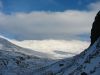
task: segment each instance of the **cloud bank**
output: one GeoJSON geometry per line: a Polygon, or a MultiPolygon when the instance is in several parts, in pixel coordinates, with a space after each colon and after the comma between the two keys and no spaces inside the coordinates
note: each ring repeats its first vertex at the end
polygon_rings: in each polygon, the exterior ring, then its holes
{"type": "Polygon", "coordinates": [[[41,34],[41,37],[46,35],[47,35],[47,37],[49,36],[60,35],[66,34],[67,36],[74,35],[82,34],[90,32],[91,25],[93,21],[94,17],[94,13],[93,12],[81,11],[83,12],[79,11],[67,10],[69,11],[61,12],[39,12],[23,13],[16,13],[9,15],[5,15],[7,14],[0,13],[0,30],[1,30],[0,32],[16,35],[20,37],[27,38],[27,39],[29,38],[30,39],[35,38],[35,36],[39,36],[37,37],[36,37],[37,39],[41,34]]]}
{"type": "Polygon", "coordinates": [[[28,13],[23,13],[21,12],[17,13],[13,13],[9,15],[7,14],[3,14],[5,13],[0,12],[0,33],[4,35],[11,36],[17,39],[17,40],[34,39],[38,39],[59,38],[57,39],[63,38],[63,39],[68,37],[69,36],[73,37],[74,36],[84,34],[88,34],[90,31],[92,23],[94,19],[96,12],[97,14],[97,9],[99,9],[100,5],[99,3],[100,3],[100,2],[98,2],[96,3],[92,3],[87,7],[91,10],[89,11],[72,10],[67,10],[63,12],[51,12],[47,11],[49,12],[41,11],[35,11],[28,13]],[[96,10],[94,10],[95,8],[96,10]]]}
{"type": "Polygon", "coordinates": [[[75,55],[80,53],[85,50],[85,49],[89,47],[89,42],[85,41],[75,40],[52,40],[54,39],[46,40],[28,40],[20,41],[12,39],[9,39],[3,36],[0,36],[0,38],[3,38],[8,40],[14,44],[21,47],[33,50],[44,54],[44,57],[46,53],[46,57],[48,55],[49,57],[49,55],[53,56],[49,58],[57,59],[69,57],[75,56],[75,55]]]}
{"type": "Polygon", "coordinates": [[[57,58],[61,58],[70,57],[80,53],[81,52],[89,46],[89,42],[76,40],[67,41],[65,40],[28,40],[20,41],[14,40],[10,40],[11,42],[17,45],[25,48],[32,49],[32,50],[44,53],[52,55],[52,57],[57,58]]]}
{"type": "Polygon", "coordinates": [[[29,40],[32,39],[39,39],[43,38],[45,39],[52,38],[50,39],[57,38],[67,38],[69,35],[69,38],[75,39],[75,36],[78,35],[86,34],[90,33],[91,26],[95,16],[100,7],[100,2],[95,2],[97,3],[93,3],[86,7],[90,8],[89,9],[89,11],[87,10],[82,11],[78,10],[67,10],[63,12],[55,12],[35,11],[28,13],[23,13],[21,12],[17,13],[13,13],[9,15],[2,12],[0,12],[0,33],[3,34],[7,35],[11,37],[11,36],[17,39],[17,40],[9,40],[19,46],[27,48],[41,52],[47,53],[46,52],[51,54],[56,57],[65,57],[69,55],[70,56],[72,54],[76,54],[81,52],[86,48],[89,46],[89,42],[82,41],[76,40],[69,41],[63,40],[29,40]],[[18,40],[23,40],[25,41],[16,41],[18,40]],[[67,54],[68,52],[68,55],[67,54]],[[65,54],[67,55],[64,55],[65,54]]]}

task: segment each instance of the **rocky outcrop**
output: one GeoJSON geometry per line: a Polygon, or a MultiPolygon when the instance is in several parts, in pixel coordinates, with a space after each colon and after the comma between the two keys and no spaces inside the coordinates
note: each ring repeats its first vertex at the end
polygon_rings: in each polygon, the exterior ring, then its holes
{"type": "Polygon", "coordinates": [[[99,11],[96,16],[95,18],[95,22],[94,20],[91,31],[91,45],[93,45],[96,40],[100,37],[100,11],[99,11]]]}

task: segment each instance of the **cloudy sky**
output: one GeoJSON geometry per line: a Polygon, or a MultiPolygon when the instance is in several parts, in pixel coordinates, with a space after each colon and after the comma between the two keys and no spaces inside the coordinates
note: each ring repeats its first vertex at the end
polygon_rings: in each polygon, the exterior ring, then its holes
{"type": "Polygon", "coordinates": [[[93,22],[96,14],[100,9],[100,0],[0,0],[0,37],[6,38],[7,39],[13,43],[22,47],[28,48],[37,51],[42,52],[48,54],[52,54],[53,57],[57,57],[57,58],[75,55],[78,54],[84,50],[89,46],[90,42],[90,33],[92,25],[93,22]]]}
{"type": "Polygon", "coordinates": [[[70,39],[89,40],[90,32],[92,24],[92,23],[97,12],[99,11],[100,7],[100,0],[0,0],[0,35],[2,35],[6,37],[11,39],[22,40],[33,40],[50,39],[70,39]]]}

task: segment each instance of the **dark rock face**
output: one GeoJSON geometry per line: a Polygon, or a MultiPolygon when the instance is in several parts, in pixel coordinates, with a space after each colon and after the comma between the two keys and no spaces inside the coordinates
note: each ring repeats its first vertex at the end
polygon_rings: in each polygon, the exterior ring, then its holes
{"type": "Polygon", "coordinates": [[[96,16],[95,18],[95,22],[94,20],[93,25],[91,31],[91,45],[93,45],[96,40],[97,40],[100,35],[100,11],[99,11],[96,16]]]}
{"type": "Polygon", "coordinates": [[[80,74],[82,75],[86,75],[88,74],[84,72],[82,73],[80,74]]]}

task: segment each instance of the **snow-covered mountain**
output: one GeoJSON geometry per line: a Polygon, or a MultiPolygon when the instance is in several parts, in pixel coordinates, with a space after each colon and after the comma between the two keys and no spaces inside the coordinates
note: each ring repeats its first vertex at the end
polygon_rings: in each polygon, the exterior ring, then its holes
{"type": "Polygon", "coordinates": [[[43,53],[39,52],[38,52],[24,48],[17,46],[7,40],[3,38],[0,38],[0,75],[33,75],[33,70],[40,68],[53,63],[54,62],[56,61],[54,60],[48,59],[46,58],[50,56],[48,53],[47,55],[43,53]]]}
{"type": "MultiPolygon", "coordinates": [[[[6,40],[2,38],[0,38],[0,75],[99,75],[100,71],[100,38],[96,41],[94,45],[90,47],[78,55],[73,57],[63,59],[55,60],[43,58],[47,56],[43,53],[39,52],[38,52],[24,48],[17,46],[6,40]],[[45,56],[42,57],[42,55],[45,55],[45,56]]],[[[49,57],[48,53],[47,55],[49,57]]]]}
{"type": "Polygon", "coordinates": [[[44,72],[42,69],[42,71],[37,73],[36,75],[100,75],[100,37],[95,43],[95,44],[84,51],[80,54],[72,58],[69,58],[61,60],[60,61],[55,63],[49,67],[45,67],[44,72]]]}
{"type": "Polygon", "coordinates": [[[93,45],[83,52],[77,56],[75,57],[74,58],[75,61],[70,68],[66,68],[66,69],[63,75],[100,75],[100,38],[93,44],[95,45],[93,45]]]}
{"type": "Polygon", "coordinates": [[[12,43],[11,43],[9,39],[5,39],[1,37],[0,38],[0,49],[3,50],[7,51],[20,52],[28,55],[37,56],[42,58],[46,58],[44,57],[49,58],[51,57],[52,59],[52,55],[50,55],[50,54],[37,51],[25,48],[23,48],[12,43]]]}

